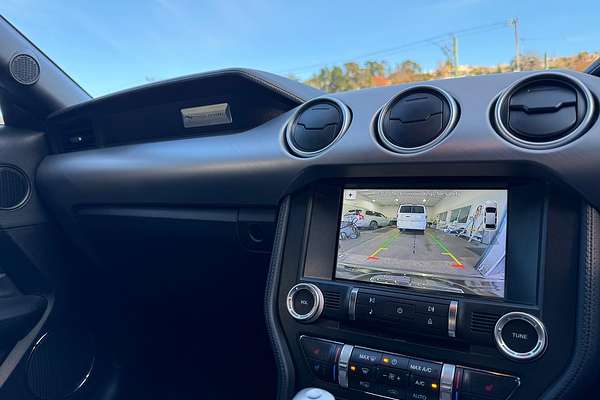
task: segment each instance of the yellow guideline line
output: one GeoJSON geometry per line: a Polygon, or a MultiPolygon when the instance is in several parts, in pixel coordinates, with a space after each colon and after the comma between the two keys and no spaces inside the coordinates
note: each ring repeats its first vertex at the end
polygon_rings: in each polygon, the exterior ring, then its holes
{"type": "Polygon", "coordinates": [[[369,256],[368,255],[368,259],[376,259],[378,258],[377,255],[380,251],[387,250],[387,248],[383,247],[381,247],[379,248],[369,256]]]}
{"type": "Polygon", "coordinates": [[[450,251],[436,236],[432,234],[428,234],[434,241],[444,252],[440,254],[445,255],[446,255],[450,257],[454,260],[455,264],[454,266],[461,268],[465,267],[464,266],[464,265],[458,258],[453,255],[450,251]]]}
{"type": "Polygon", "coordinates": [[[379,248],[369,256],[366,258],[369,260],[377,260],[380,258],[376,255],[380,252],[388,249],[387,246],[400,235],[394,231],[382,244],[383,245],[379,248]]]}
{"type": "Polygon", "coordinates": [[[455,262],[457,264],[463,265],[462,264],[452,253],[450,253],[445,252],[440,254],[445,255],[446,255],[451,257],[455,262]]]}

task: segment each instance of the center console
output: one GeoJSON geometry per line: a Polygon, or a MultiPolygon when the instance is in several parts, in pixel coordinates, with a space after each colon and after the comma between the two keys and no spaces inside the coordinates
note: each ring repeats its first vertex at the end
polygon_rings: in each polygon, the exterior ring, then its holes
{"type": "Polygon", "coordinates": [[[579,237],[581,204],[577,196],[557,184],[546,181],[508,178],[481,180],[416,180],[335,180],[318,183],[292,194],[281,208],[279,249],[274,259],[278,280],[272,283],[283,355],[282,362],[287,362],[289,391],[318,386],[343,399],[373,399],[380,398],[425,400],[494,399],[538,399],[568,365],[575,338],[575,315],[579,251],[578,240],[562,240],[579,237]]]}
{"type": "Polygon", "coordinates": [[[518,377],[469,368],[427,359],[421,359],[403,355],[305,336],[300,336],[300,342],[307,361],[316,376],[325,381],[336,383],[341,387],[354,389],[365,393],[397,399],[406,399],[425,400],[438,399],[443,400],[488,398],[492,399],[507,398],[516,391],[520,383],[518,377]]]}

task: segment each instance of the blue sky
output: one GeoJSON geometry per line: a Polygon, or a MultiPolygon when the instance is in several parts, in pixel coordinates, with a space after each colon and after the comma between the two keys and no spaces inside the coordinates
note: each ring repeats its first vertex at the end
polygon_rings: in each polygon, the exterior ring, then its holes
{"type": "Polygon", "coordinates": [[[519,17],[522,52],[532,51],[553,56],[600,50],[600,25],[597,21],[600,10],[599,1],[502,1],[480,0],[346,1],[196,0],[147,0],[143,1],[115,0],[90,1],[38,0],[1,0],[0,12],[44,51],[91,94],[96,96],[157,80],[226,67],[251,67],[285,75],[291,72],[301,78],[306,78],[320,67],[355,59],[360,62],[370,59],[387,61],[392,64],[408,59],[414,60],[429,70],[445,57],[438,46],[450,41],[442,38],[437,45],[428,42],[405,46],[429,38],[476,27],[485,27],[459,35],[459,59],[461,64],[479,64],[492,65],[509,62],[514,54],[512,30],[508,25],[492,25],[519,17]],[[391,48],[396,50],[382,54],[377,52],[391,48]],[[356,58],[369,53],[377,53],[371,57],[356,58]]]}

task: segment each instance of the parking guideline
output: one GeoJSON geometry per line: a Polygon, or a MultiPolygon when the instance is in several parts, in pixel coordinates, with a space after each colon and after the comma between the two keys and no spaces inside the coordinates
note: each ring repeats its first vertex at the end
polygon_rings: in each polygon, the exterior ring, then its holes
{"type": "Polygon", "coordinates": [[[443,252],[440,254],[445,255],[446,255],[452,258],[454,262],[453,267],[460,268],[464,268],[464,264],[443,244],[443,242],[434,235],[430,233],[428,233],[428,234],[437,245],[441,248],[443,252]]]}
{"type": "Polygon", "coordinates": [[[387,250],[390,243],[397,238],[399,234],[395,232],[393,233],[392,233],[391,237],[387,238],[377,250],[367,257],[368,260],[377,260],[379,259],[378,254],[382,251],[387,250]]]}

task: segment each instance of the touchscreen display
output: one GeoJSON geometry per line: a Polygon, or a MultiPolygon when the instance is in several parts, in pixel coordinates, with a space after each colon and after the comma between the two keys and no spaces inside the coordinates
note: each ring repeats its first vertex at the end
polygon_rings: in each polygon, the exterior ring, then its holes
{"type": "Polygon", "coordinates": [[[504,297],[507,220],[507,190],[413,189],[376,190],[366,189],[345,189],[343,196],[343,203],[338,234],[338,250],[335,278],[413,288],[491,297],[504,297]]]}

